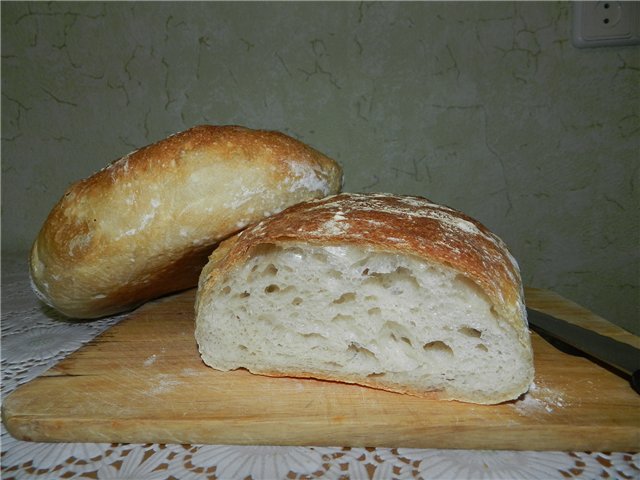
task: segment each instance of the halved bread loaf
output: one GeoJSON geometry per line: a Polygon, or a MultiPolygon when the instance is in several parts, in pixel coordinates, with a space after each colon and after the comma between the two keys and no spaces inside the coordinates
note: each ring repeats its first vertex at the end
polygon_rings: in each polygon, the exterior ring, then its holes
{"type": "Polygon", "coordinates": [[[532,353],[518,266],[502,241],[479,223],[461,213],[422,198],[379,194],[344,194],[295,205],[223,242],[213,253],[200,278],[196,304],[196,336],[203,362],[219,370],[245,368],[254,373],[278,376],[312,377],[361,384],[393,391],[487,404],[514,399],[528,390],[533,378],[532,353]]]}
{"type": "Polygon", "coordinates": [[[70,317],[93,318],[125,311],[153,298],[196,285],[202,268],[215,244],[247,226],[300,201],[336,193],[340,190],[342,171],[336,162],[301,142],[278,132],[253,130],[235,126],[203,126],[192,128],[120,158],[96,174],[71,186],[48,216],[32,247],[30,263],[33,289],[43,301],[70,317]]]}

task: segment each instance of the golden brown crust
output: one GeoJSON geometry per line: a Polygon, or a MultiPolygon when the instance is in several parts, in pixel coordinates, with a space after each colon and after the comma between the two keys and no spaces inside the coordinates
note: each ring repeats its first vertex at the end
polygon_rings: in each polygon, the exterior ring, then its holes
{"type": "Polygon", "coordinates": [[[50,213],[33,245],[31,259],[31,272],[34,289],[41,299],[69,316],[91,318],[124,311],[152,298],[195,285],[207,256],[216,243],[244,227],[297,202],[339,192],[342,172],[336,162],[310,147],[279,132],[261,131],[235,126],[203,126],[192,128],[124,156],[90,177],[73,184],[50,213]]]}

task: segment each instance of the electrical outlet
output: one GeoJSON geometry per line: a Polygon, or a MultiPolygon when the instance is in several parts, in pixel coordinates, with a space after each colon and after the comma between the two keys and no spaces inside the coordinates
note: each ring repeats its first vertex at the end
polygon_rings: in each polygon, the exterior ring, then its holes
{"type": "Polygon", "coordinates": [[[640,2],[634,1],[578,1],[573,3],[573,28],[572,41],[574,45],[579,48],[603,46],[628,45],[635,45],[640,44],[640,2]]]}

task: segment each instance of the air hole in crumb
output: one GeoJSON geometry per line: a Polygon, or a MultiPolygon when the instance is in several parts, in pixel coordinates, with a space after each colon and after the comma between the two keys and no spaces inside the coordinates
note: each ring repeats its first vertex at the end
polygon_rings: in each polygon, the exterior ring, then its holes
{"type": "Polygon", "coordinates": [[[370,378],[384,377],[387,374],[384,372],[374,372],[369,374],[366,376],[370,378]]]}
{"type": "Polygon", "coordinates": [[[307,338],[326,339],[327,338],[323,335],[318,333],[310,332],[312,333],[304,333],[300,334],[302,337],[307,338]]]}
{"type": "Polygon", "coordinates": [[[332,321],[351,321],[353,320],[353,316],[349,315],[337,314],[332,319],[332,321]]]}
{"type": "Polygon", "coordinates": [[[327,362],[322,362],[326,365],[333,368],[340,368],[344,367],[344,365],[340,363],[333,361],[325,361],[327,362]]]}
{"type": "Polygon", "coordinates": [[[341,304],[347,302],[351,302],[355,300],[356,294],[353,292],[349,292],[342,294],[339,298],[334,300],[333,303],[336,304],[341,304]]]}
{"type": "Polygon", "coordinates": [[[274,293],[279,291],[280,289],[277,285],[273,284],[271,284],[267,286],[264,291],[267,293],[274,293]]]}
{"type": "Polygon", "coordinates": [[[327,263],[327,256],[323,254],[319,253],[314,253],[312,256],[314,259],[322,263],[327,263]]]}
{"type": "Polygon", "coordinates": [[[488,352],[488,348],[483,344],[477,344],[475,348],[479,350],[481,350],[485,352],[488,352]]]}
{"type": "Polygon", "coordinates": [[[330,278],[338,279],[342,278],[342,273],[334,269],[330,269],[327,274],[330,278]]]}
{"type": "Polygon", "coordinates": [[[262,313],[257,316],[257,318],[258,322],[262,323],[271,324],[274,331],[278,331],[283,329],[283,327],[279,325],[273,325],[274,323],[274,316],[271,314],[266,313],[262,313]]]}
{"type": "Polygon", "coordinates": [[[365,347],[358,344],[352,341],[348,346],[347,351],[356,354],[354,355],[359,355],[374,359],[377,358],[373,352],[365,347]]]}
{"type": "Polygon", "coordinates": [[[299,297],[295,297],[292,301],[291,304],[295,306],[298,306],[303,303],[303,299],[299,297]]]}
{"type": "Polygon", "coordinates": [[[366,301],[376,301],[377,299],[377,297],[373,295],[368,295],[364,297],[365,302],[366,301]]]}
{"type": "Polygon", "coordinates": [[[458,329],[460,333],[469,337],[475,338],[479,338],[480,337],[482,333],[480,330],[470,327],[462,327],[458,329]]]}
{"type": "Polygon", "coordinates": [[[365,276],[369,274],[369,269],[367,268],[362,271],[362,276],[365,276]]]}
{"type": "Polygon", "coordinates": [[[262,274],[264,276],[274,276],[278,273],[278,269],[273,264],[269,264],[263,271],[262,274]]]}
{"type": "Polygon", "coordinates": [[[238,344],[238,348],[243,351],[247,351],[249,349],[244,345],[240,344],[239,346],[238,344]]]}
{"type": "Polygon", "coordinates": [[[449,345],[444,342],[440,341],[433,341],[425,344],[422,348],[426,351],[435,352],[439,352],[446,355],[453,356],[453,351],[449,345]]]}
{"type": "Polygon", "coordinates": [[[371,315],[379,315],[381,314],[381,310],[379,307],[375,307],[368,310],[367,311],[368,314],[371,315]]]}
{"type": "Polygon", "coordinates": [[[250,296],[250,293],[246,291],[243,292],[239,294],[238,295],[239,298],[245,298],[250,296]]]}
{"type": "Polygon", "coordinates": [[[231,291],[231,287],[227,285],[221,291],[222,294],[226,295],[230,293],[231,291]]]}
{"type": "Polygon", "coordinates": [[[398,339],[398,337],[393,333],[391,333],[391,338],[396,342],[402,341],[410,346],[412,346],[412,343],[410,339],[406,337],[403,336],[398,339]]]}

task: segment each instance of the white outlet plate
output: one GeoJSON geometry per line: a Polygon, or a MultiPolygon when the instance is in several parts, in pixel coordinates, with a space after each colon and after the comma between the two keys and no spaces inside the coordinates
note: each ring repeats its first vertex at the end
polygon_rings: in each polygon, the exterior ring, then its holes
{"type": "Polygon", "coordinates": [[[635,45],[640,44],[640,1],[615,1],[603,0],[601,1],[581,1],[573,2],[573,22],[572,43],[579,48],[605,46],[628,45],[635,45]]]}

